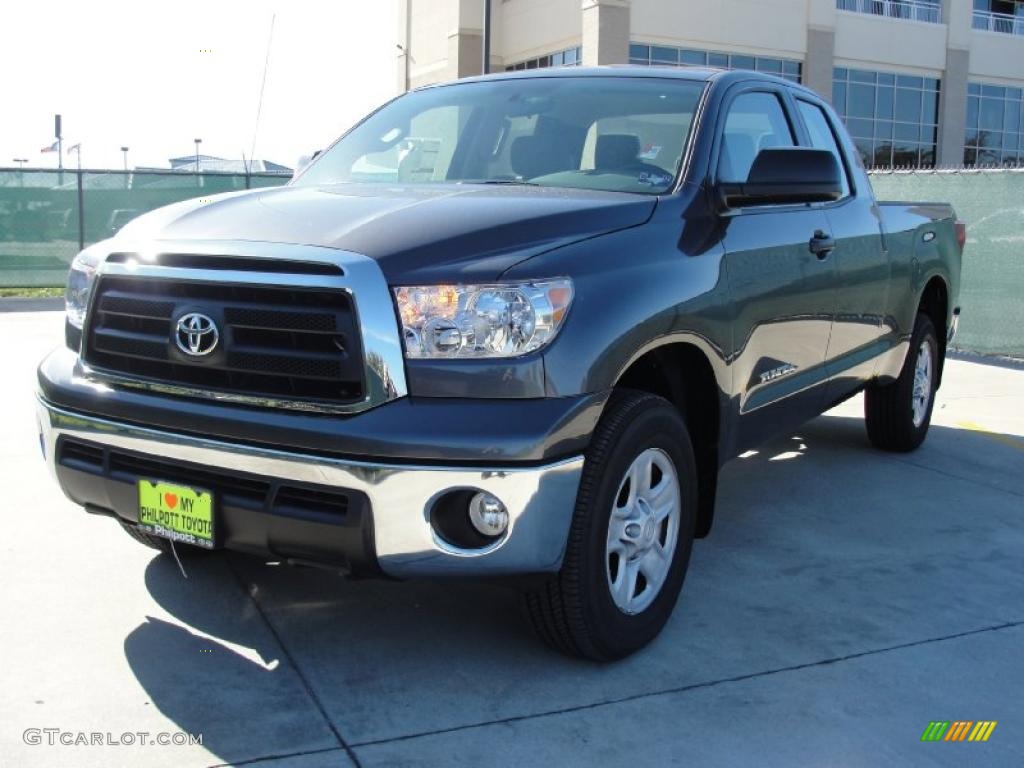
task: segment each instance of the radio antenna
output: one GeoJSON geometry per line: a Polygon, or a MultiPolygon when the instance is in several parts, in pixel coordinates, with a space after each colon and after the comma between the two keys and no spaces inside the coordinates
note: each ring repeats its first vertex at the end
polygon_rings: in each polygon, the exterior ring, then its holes
{"type": "Polygon", "coordinates": [[[265,87],[273,36],[276,13],[272,15],[265,57],[264,68],[263,72],[253,135],[249,156],[250,163],[255,158],[255,150],[265,87]]]}

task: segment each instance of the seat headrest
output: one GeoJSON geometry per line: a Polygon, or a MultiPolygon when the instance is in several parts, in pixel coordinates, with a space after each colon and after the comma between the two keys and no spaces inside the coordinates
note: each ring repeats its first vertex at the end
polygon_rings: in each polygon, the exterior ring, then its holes
{"type": "Polygon", "coordinates": [[[522,178],[527,179],[572,169],[574,165],[567,149],[558,142],[549,137],[530,135],[516,138],[511,144],[509,160],[512,170],[522,178]]]}
{"type": "Polygon", "coordinates": [[[621,168],[637,162],[640,149],[640,141],[637,136],[626,134],[605,134],[597,137],[595,152],[595,169],[602,170],[621,168]]]}

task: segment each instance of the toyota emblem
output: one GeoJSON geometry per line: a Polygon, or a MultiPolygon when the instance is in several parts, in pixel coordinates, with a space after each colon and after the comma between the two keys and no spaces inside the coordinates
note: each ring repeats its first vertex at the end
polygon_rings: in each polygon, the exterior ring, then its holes
{"type": "Polygon", "coordinates": [[[215,323],[209,316],[199,313],[189,313],[180,317],[177,322],[175,332],[175,340],[178,348],[187,355],[194,357],[203,357],[214,351],[219,341],[219,332],[215,323]]]}

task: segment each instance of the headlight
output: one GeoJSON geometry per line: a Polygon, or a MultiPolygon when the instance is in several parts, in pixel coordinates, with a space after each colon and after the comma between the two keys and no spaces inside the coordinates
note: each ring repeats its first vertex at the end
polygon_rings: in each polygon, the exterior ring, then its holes
{"type": "Polygon", "coordinates": [[[94,246],[90,246],[79,253],[72,262],[68,279],[65,298],[67,319],[75,328],[82,329],[92,288],[98,267],[103,258],[102,252],[94,246]]]}
{"type": "Polygon", "coordinates": [[[501,358],[518,356],[540,349],[556,336],[564,320],[573,296],[572,283],[568,278],[534,282],[482,285],[450,286],[399,287],[394,290],[402,325],[406,357],[411,358],[501,358]]]}

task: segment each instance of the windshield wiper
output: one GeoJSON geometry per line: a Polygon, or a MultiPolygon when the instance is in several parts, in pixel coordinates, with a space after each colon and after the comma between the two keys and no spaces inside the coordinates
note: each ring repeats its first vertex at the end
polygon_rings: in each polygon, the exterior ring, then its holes
{"type": "Polygon", "coordinates": [[[541,185],[534,182],[522,180],[500,179],[480,179],[476,180],[460,180],[455,183],[462,184],[500,185],[509,185],[532,186],[537,187],[541,185]]]}

